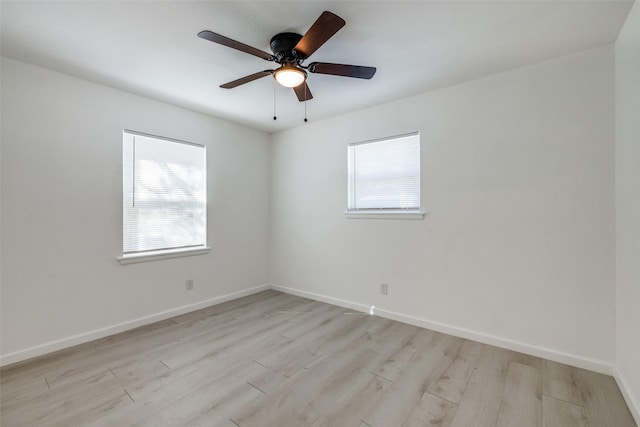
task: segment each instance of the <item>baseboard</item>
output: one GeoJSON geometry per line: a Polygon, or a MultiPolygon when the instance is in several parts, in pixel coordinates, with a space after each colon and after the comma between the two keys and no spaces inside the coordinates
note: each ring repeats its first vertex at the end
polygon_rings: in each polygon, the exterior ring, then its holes
{"type": "Polygon", "coordinates": [[[176,316],[211,306],[246,296],[270,289],[269,285],[265,284],[263,285],[213,298],[195,303],[178,307],[168,310],[121,323],[75,335],[58,340],[51,341],[46,343],[0,356],[0,366],[3,366],[23,361],[35,357],[105,337],[176,316]]]}
{"type": "MultiPolygon", "coordinates": [[[[448,325],[426,319],[378,308],[374,309],[374,314],[386,318],[467,339],[543,358],[557,362],[609,375],[614,373],[614,365],[605,361],[588,358],[538,346],[531,345],[500,337],[480,332],[448,325]]],[[[369,312],[370,306],[297,289],[271,284],[269,288],[282,292],[363,312],[369,312]]]]}
{"type": "Polygon", "coordinates": [[[368,312],[371,308],[366,305],[318,294],[278,285],[270,284],[270,289],[293,295],[318,301],[362,312],[368,312]]]}
{"type": "Polygon", "coordinates": [[[619,370],[617,366],[616,366],[613,373],[613,377],[618,385],[630,411],[636,423],[640,426],[640,402],[637,397],[628,386],[619,370]]]}
{"type": "MultiPolygon", "coordinates": [[[[0,356],[0,366],[4,366],[111,335],[221,303],[270,289],[363,312],[369,312],[370,306],[363,304],[319,294],[273,284],[266,284],[168,310],[118,324],[53,341],[0,356]]],[[[528,354],[554,361],[614,376],[622,391],[636,420],[638,419],[638,409],[631,392],[624,384],[622,378],[613,365],[606,362],[565,353],[556,350],[530,345],[484,333],[448,325],[426,319],[382,309],[376,307],[375,315],[397,321],[511,350],[528,354]]]]}

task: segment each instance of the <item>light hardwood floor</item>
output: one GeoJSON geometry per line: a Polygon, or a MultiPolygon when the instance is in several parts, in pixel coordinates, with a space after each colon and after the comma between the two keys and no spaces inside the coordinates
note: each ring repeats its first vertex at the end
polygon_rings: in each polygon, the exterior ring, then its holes
{"type": "Polygon", "coordinates": [[[403,426],[508,427],[636,426],[615,383],[611,377],[377,317],[273,291],[266,291],[4,368],[1,372],[1,426],[257,426],[396,427],[403,426]]]}

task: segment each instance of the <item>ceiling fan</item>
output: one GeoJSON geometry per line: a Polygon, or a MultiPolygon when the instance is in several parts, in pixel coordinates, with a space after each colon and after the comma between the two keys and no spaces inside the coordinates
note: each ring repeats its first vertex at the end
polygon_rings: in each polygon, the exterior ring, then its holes
{"type": "Polygon", "coordinates": [[[277,69],[261,71],[221,85],[221,88],[230,89],[272,74],[278,83],[284,86],[293,88],[300,102],[304,102],[313,98],[306,81],[307,77],[307,72],[365,79],[372,79],[377,69],[373,67],[319,62],[313,62],[307,65],[303,65],[304,61],[346,24],[339,16],[325,10],[304,35],[290,32],[279,33],[272,37],[270,44],[273,55],[216,33],[207,30],[197,33],[199,37],[276,63],[281,65],[277,69]]]}

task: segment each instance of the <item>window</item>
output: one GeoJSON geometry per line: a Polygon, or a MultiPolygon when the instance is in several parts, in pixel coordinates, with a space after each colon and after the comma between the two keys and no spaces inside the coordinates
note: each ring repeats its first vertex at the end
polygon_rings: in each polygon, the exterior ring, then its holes
{"type": "Polygon", "coordinates": [[[120,261],[157,255],[183,254],[206,249],[206,151],[204,146],[126,131],[123,135],[123,256],[120,261]]]}
{"type": "Polygon", "coordinates": [[[418,132],[379,140],[349,144],[348,149],[348,214],[420,214],[420,140],[418,132]]]}

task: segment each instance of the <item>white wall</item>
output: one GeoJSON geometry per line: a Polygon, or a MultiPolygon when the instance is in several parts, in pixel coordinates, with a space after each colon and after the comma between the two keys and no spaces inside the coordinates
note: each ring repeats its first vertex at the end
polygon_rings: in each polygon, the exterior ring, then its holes
{"type": "Polygon", "coordinates": [[[270,281],[277,285],[343,302],[377,306],[390,316],[392,311],[411,321],[598,370],[610,371],[615,360],[614,225],[614,88],[613,48],[609,46],[554,60],[274,134],[271,145],[271,176],[270,281]],[[346,219],[346,143],[411,132],[420,130],[422,143],[422,203],[429,213],[423,221],[346,219]],[[388,297],[378,295],[380,281],[390,283],[388,297]]]}
{"type": "Polygon", "coordinates": [[[8,363],[180,312],[180,307],[212,303],[211,299],[263,285],[267,279],[269,160],[268,135],[217,119],[9,59],[2,58],[2,272],[1,307],[2,363],[8,363]],[[122,266],[116,259],[122,249],[122,129],[129,129],[203,144],[208,147],[208,222],[210,254],[122,266]],[[195,279],[195,290],[185,292],[185,279],[195,279]]]}
{"type": "Polygon", "coordinates": [[[640,423],[640,334],[640,6],[636,1],[616,42],[615,56],[616,102],[616,200],[617,312],[617,377],[629,405],[638,423],[640,423]]]}

